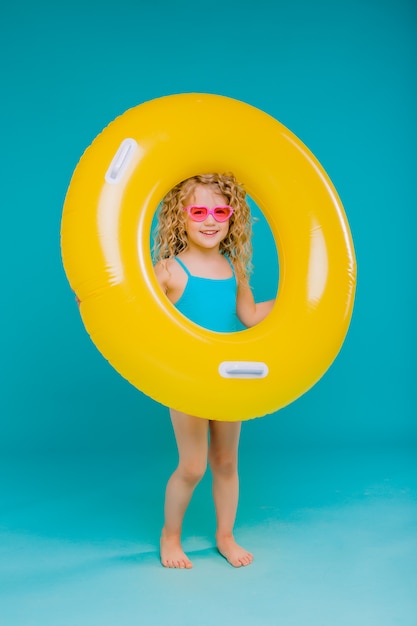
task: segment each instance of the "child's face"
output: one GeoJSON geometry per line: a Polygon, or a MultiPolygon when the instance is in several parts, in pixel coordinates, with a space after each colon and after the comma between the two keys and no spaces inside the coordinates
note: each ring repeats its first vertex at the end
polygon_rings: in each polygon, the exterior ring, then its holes
{"type": "MultiPolygon", "coordinates": [[[[185,229],[187,234],[189,245],[208,249],[219,248],[220,244],[226,237],[228,233],[230,220],[223,222],[217,222],[210,213],[203,222],[195,222],[186,213],[185,229]]],[[[228,204],[227,199],[208,185],[198,185],[190,196],[186,202],[186,206],[194,205],[199,206],[205,206],[210,209],[219,206],[224,206],[228,204]]]]}

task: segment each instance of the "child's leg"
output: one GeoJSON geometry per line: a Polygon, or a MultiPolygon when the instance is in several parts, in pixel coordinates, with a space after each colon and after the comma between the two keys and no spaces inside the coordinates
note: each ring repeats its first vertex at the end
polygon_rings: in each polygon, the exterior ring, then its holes
{"type": "Polygon", "coordinates": [[[205,472],[207,464],[208,432],[208,420],[199,418],[173,410],[170,412],[179,455],[179,463],[177,468],[169,479],[166,490],[165,505],[165,521],[161,539],[161,561],[164,566],[176,568],[189,568],[193,565],[183,551],[181,545],[181,532],[184,515],[195,487],[201,479],[205,472]]]}
{"type": "Polygon", "coordinates": [[[221,422],[213,421],[210,425],[210,439],[209,460],[213,476],[213,493],[216,510],[217,527],[216,536],[217,546],[220,552],[234,567],[251,564],[253,558],[252,554],[237,544],[234,539],[233,532],[238,502],[239,489],[238,466],[238,449],[241,425],[240,423],[221,422]]]}

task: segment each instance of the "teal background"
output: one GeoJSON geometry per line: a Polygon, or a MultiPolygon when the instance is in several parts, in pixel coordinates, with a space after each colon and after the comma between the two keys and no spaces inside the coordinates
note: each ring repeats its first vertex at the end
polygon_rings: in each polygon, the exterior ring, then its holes
{"type": "MultiPolygon", "coordinates": [[[[2,405],[0,445],[4,450],[98,448],[136,449],[144,442],[159,440],[162,410],[118,377],[92,346],[83,329],[61,265],[59,239],[62,205],[71,174],[85,148],[112,119],[131,107],[158,96],[193,91],[216,93],[244,100],[279,119],[313,151],[331,177],[347,212],[357,252],[358,286],[354,316],[345,345],[331,370],[310,393],[279,414],[248,426],[257,445],[331,445],[416,442],[414,377],[416,361],[414,263],[416,102],[415,59],[415,4],[407,1],[289,2],[213,2],[206,6],[185,2],[98,3],[91,0],[55,5],[42,0],[38,3],[22,2],[2,9],[1,32],[2,62],[2,204],[3,208],[2,405]]],[[[256,280],[267,280],[261,270],[256,280]]]]}
{"type": "MultiPolygon", "coordinates": [[[[416,117],[416,3],[412,0],[280,0],[191,2],[79,0],[58,3],[23,0],[0,9],[0,78],[2,261],[0,443],[0,622],[6,626],[160,624],[181,613],[181,623],[206,625],[239,622],[256,626],[415,625],[417,571],[416,371],[415,200],[417,122],[416,117]],[[86,147],[109,122],[129,108],[155,97],[184,92],[207,92],[233,97],[258,107],[283,123],[309,147],[329,174],[343,202],[351,226],[358,262],[357,296],[350,330],[337,360],[319,383],[299,400],[276,414],[244,424],[241,448],[242,495],[238,530],[257,549],[257,564],[237,573],[217,559],[211,543],[194,535],[212,535],[209,483],[201,484],[186,522],[188,548],[200,562],[184,584],[179,573],[167,572],[158,565],[157,549],[164,485],[175,462],[175,448],[166,409],[142,395],[119,376],[96,350],[84,329],[61,264],[59,239],[62,205],[73,170],[86,147]],[[223,604],[224,623],[218,618],[217,605],[223,604]]],[[[256,293],[266,298],[271,293],[271,247],[263,248],[261,230],[256,234],[256,293]]]]}

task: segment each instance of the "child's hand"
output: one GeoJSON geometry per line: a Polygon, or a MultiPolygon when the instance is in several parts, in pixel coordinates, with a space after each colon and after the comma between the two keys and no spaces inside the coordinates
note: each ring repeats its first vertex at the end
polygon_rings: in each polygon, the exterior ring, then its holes
{"type": "Polygon", "coordinates": [[[78,306],[79,307],[81,303],[81,302],[77,295],[75,293],[75,300],[78,306]]]}

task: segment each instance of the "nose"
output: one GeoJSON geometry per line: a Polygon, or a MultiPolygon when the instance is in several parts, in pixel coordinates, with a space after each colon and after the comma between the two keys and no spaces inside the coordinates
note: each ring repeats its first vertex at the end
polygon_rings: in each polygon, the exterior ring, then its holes
{"type": "Polygon", "coordinates": [[[204,224],[212,225],[216,224],[216,220],[215,220],[213,215],[212,214],[208,214],[205,220],[204,219],[204,224]]]}

